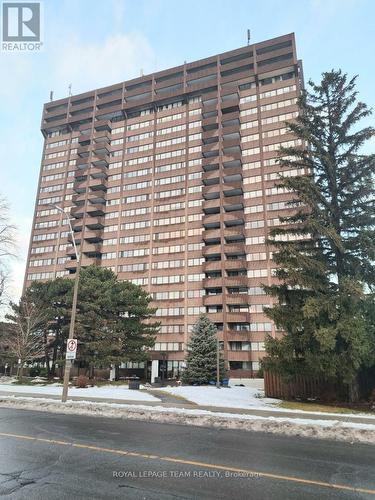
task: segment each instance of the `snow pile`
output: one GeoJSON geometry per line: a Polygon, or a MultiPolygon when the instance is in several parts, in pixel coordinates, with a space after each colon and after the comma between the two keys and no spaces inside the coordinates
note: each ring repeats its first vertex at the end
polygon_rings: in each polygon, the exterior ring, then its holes
{"type": "Polygon", "coordinates": [[[4,385],[4,384],[8,385],[13,383],[17,381],[18,380],[17,377],[11,376],[0,376],[0,385],[4,385]]]}
{"type": "MultiPolygon", "coordinates": [[[[136,401],[147,401],[156,402],[160,401],[157,397],[153,396],[149,393],[135,390],[129,390],[127,386],[114,386],[108,385],[108,386],[81,388],[73,387],[69,388],[69,395],[91,398],[92,397],[103,398],[112,400],[114,399],[136,401]]],[[[54,384],[41,386],[19,385],[9,385],[3,384],[0,388],[0,392],[6,392],[15,395],[18,393],[26,394],[50,395],[61,396],[61,384],[56,385],[54,384]]]]}
{"type": "Polygon", "coordinates": [[[0,398],[0,407],[17,408],[41,411],[48,411],[54,413],[73,414],[150,421],[164,423],[237,430],[265,432],[290,436],[295,436],[363,443],[375,444],[375,425],[345,422],[338,420],[312,420],[300,418],[268,417],[262,417],[251,415],[216,413],[206,410],[195,410],[179,408],[169,408],[158,406],[151,407],[139,405],[96,403],[85,401],[69,401],[63,404],[58,401],[41,398],[18,398],[12,396],[0,398]]]}
{"type": "Polygon", "coordinates": [[[264,398],[264,392],[256,388],[250,387],[224,387],[219,389],[214,386],[180,386],[178,387],[165,387],[158,389],[173,395],[182,397],[194,403],[205,406],[227,407],[249,409],[257,408],[262,409],[270,409],[281,402],[278,399],[264,398]]]}

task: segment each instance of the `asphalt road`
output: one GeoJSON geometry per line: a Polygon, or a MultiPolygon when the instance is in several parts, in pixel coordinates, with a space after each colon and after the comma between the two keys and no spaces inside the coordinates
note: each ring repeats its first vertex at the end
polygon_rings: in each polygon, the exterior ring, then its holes
{"type": "Polygon", "coordinates": [[[0,408],[0,498],[49,500],[60,499],[150,499],[154,500],[185,499],[277,500],[302,499],[375,499],[375,447],[310,439],[282,437],[268,434],[131,421],[0,408]]]}

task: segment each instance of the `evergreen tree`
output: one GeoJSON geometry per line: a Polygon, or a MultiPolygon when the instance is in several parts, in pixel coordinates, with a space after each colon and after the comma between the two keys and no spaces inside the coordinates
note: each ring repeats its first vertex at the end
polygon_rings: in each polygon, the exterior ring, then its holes
{"type": "Polygon", "coordinates": [[[291,215],[280,218],[281,224],[270,232],[269,242],[274,248],[274,261],[279,266],[277,271],[278,283],[265,288],[266,292],[277,299],[275,306],[267,310],[267,314],[286,334],[280,339],[268,338],[266,342],[267,356],[264,361],[264,366],[286,375],[301,373],[330,378],[351,383],[361,367],[372,361],[374,343],[373,328],[369,328],[369,297],[366,293],[374,288],[375,280],[374,183],[375,155],[366,155],[361,152],[362,145],[375,134],[372,127],[360,129],[357,123],[371,113],[365,104],[357,101],[356,78],[350,79],[340,71],[331,71],[323,74],[321,84],[309,82],[310,90],[304,91],[300,100],[300,113],[295,121],[287,124],[288,129],[301,141],[301,146],[282,148],[280,152],[281,179],[278,184],[294,193],[290,202],[291,215]],[[283,175],[283,169],[289,171],[289,176],[283,175]]]}
{"type": "MultiPolygon", "coordinates": [[[[189,344],[189,351],[187,357],[187,366],[182,375],[182,379],[184,383],[188,383],[207,384],[209,381],[216,380],[217,374],[217,330],[215,325],[211,322],[207,316],[201,315],[193,327],[191,338],[189,344]]],[[[226,376],[224,361],[220,354],[220,364],[219,368],[220,374],[220,380],[226,376]]]]}
{"type": "MultiPolygon", "coordinates": [[[[142,288],[127,281],[120,281],[111,270],[96,266],[90,266],[81,270],[79,287],[75,328],[75,336],[78,340],[77,360],[89,369],[94,366],[107,368],[111,364],[117,365],[126,360],[135,361],[143,361],[147,359],[148,349],[154,345],[158,324],[151,320],[156,310],[150,307],[151,298],[142,288]]],[[[46,351],[46,361],[52,360],[54,364],[65,357],[65,344],[69,330],[73,289],[73,280],[59,278],[43,283],[32,283],[25,294],[39,309],[44,311],[45,322],[42,326],[46,342],[52,332],[54,339],[46,351]]]]}

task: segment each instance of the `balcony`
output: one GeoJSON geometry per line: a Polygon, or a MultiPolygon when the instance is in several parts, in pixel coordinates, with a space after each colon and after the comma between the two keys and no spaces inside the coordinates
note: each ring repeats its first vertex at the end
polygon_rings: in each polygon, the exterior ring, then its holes
{"type": "MultiPolygon", "coordinates": [[[[87,205],[86,210],[87,214],[94,218],[100,217],[104,216],[105,212],[105,207],[104,205],[92,204],[91,203],[87,205]]],[[[92,220],[94,219],[90,219],[90,221],[92,220]]],[[[88,223],[87,221],[86,226],[88,223]]]]}
{"type": "Polygon", "coordinates": [[[81,259],[81,263],[82,267],[87,267],[91,265],[100,265],[101,261],[101,259],[97,257],[93,257],[84,255],[82,255],[81,259]]]}
{"type": "Polygon", "coordinates": [[[234,270],[240,270],[247,269],[247,262],[245,258],[240,258],[242,259],[230,260],[224,260],[224,269],[229,271],[234,270]]]}
{"type": "Polygon", "coordinates": [[[244,225],[244,211],[237,210],[239,211],[230,211],[223,214],[224,224],[225,222],[226,227],[228,227],[232,225],[244,225]]]}
{"type": "Polygon", "coordinates": [[[249,323],[250,321],[250,313],[248,312],[227,312],[226,317],[227,324],[228,323],[249,323]]]}
{"type": "Polygon", "coordinates": [[[69,270],[70,271],[75,271],[77,267],[77,260],[75,259],[71,259],[65,262],[65,269],[69,270]]]}
{"type": "Polygon", "coordinates": [[[91,178],[87,183],[87,185],[91,190],[95,192],[100,191],[105,192],[107,189],[107,183],[106,179],[102,178],[91,178]]]}
{"type": "Polygon", "coordinates": [[[102,232],[101,230],[85,230],[84,235],[84,240],[89,242],[90,243],[98,243],[102,242],[103,239],[102,232]]]}
{"type": "Polygon", "coordinates": [[[222,294],[218,294],[216,295],[205,295],[201,298],[203,299],[203,303],[205,306],[214,305],[222,305],[223,301],[223,297],[222,294]]]}
{"type": "Polygon", "coordinates": [[[91,257],[98,257],[101,255],[102,251],[102,245],[99,243],[91,243],[85,242],[82,247],[82,254],[85,254],[91,257]]]}
{"type": "Polygon", "coordinates": [[[102,229],[104,226],[105,221],[104,217],[91,217],[87,219],[86,220],[86,227],[90,230],[95,230],[102,229]]]}
{"type": "MultiPolygon", "coordinates": [[[[248,361],[252,359],[250,350],[244,351],[237,351],[228,350],[227,353],[227,360],[230,361],[248,361]]],[[[235,369],[233,373],[234,373],[238,372],[235,369]]]]}
{"type": "Polygon", "coordinates": [[[223,312],[218,312],[210,313],[212,312],[208,312],[206,313],[208,317],[212,322],[217,323],[222,323],[223,321],[223,312]]]}
{"type": "Polygon", "coordinates": [[[226,294],[226,303],[228,304],[245,305],[249,304],[249,295],[247,294],[226,294]]]}
{"type": "Polygon", "coordinates": [[[209,225],[214,225],[218,224],[220,229],[220,213],[216,213],[212,214],[204,215],[204,216],[202,220],[204,228],[209,229],[210,229],[209,225]]]}
{"type": "Polygon", "coordinates": [[[205,246],[202,248],[202,255],[205,256],[221,254],[221,245],[219,244],[215,245],[211,245],[205,246]]]}
{"type": "Polygon", "coordinates": [[[221,260],[217,260],[219,261],[215,261],[203,262],[202,267],[203,272],[221,271],[221,264],[222,264],[221,260]]]}
{"type": "Polygon", "coordinates": [[[218,277],[216,278],[205,278],[202,280],[202,284],[203,288],[211,288],[222,287],[223,285],[223,277],[218,277]]]}
{"type": "Polygon", "coordinates": [[[222,238],[221,237],[222,232],[221,232],[220,228],[214,229],[208,229],[203,231],[202,234],[202,238],[204,241],[208,241],[218,239],[222,238]]]}
{"type": "Polygon", "coordinates": [[[247,287],[248,285],[248,280],[247,276],[236,276],[234,277],[225,277],[225,286],[229,288],[234,287],[247,287]]]}

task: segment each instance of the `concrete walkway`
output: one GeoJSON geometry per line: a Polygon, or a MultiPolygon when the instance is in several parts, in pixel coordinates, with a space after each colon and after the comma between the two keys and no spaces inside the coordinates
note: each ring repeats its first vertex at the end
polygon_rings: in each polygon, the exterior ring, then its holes
{"type": "MultiPolygon", "coordinates": [[[[294,419],[329,420],[336,420],[342,422],[349,422],[375,425],[375,417],[357,416],[348,416],[345,414],[318,414],[301,411],[282,411],[275,409],[265,409],[251,408],[247,409],[198,405],[182,398],[158,391],[153,390],[151,393],[162,400],[159,402],[154,402],[134,400],[114,399],[96,397],[70,396],[67,399],[75,401],[86,401],[102,403],[112,403],[139,406],[143,406],[173,408],[178,408],[192,410],[204,410],[217,413],[228,413],[236,415],[250,415],[262,417],[287,418],[294,419]]],[[[16,397],[52,399],[53,400],[60,400],[60,396],[32,393],[34,394],[17,392],[16,397]]],[[[0,404],[1,398],[5,397],[8,399],[12,394],[0,390],[0,404]]]]}

